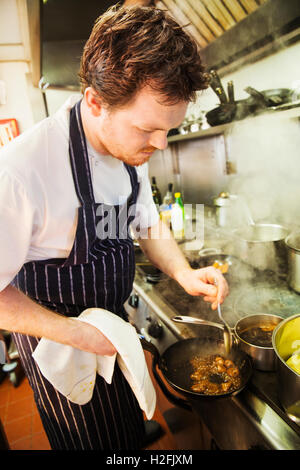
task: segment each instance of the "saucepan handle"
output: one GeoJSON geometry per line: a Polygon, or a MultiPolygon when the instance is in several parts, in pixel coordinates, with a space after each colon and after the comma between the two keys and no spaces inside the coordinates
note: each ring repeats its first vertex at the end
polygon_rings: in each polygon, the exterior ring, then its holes
{"type": "MultiPolygon", "coordinates": [[[[213,322],[199,318],[188,316],[181,316],[178,315],[171,318],[174,322],[183,323],[187,323],[197,325],[206,325],[216,327],[222,330],[224,330],[224,326],[222,324],[213,322]]],[[[236,336],[235,332],[233,328],[231,328],[230,327],[233,344],[238,347],[239,342],[238,338],[236,336]]]]}
{"type": "Polygon", "coordinates": [[[157,366],[159,367],[160,354],[158,350],[154,344],[150,340],[146,340],[145,336],[139,334],[139,336],[143,349],[151,353],[152,355],[152,371],[155,378],[160,388],[168,400],[176,406],[187,410],[192,411],[192,407],[187,401],[172,394],[172,393],[166,386],[159,375],[157,371],[157,366]]]}
{"type": "Polygon", "coordinates": [[[189,316],[182,316],[176,315],[178,316],[172,317],[172,319],[174,322],[183,323],[188,323],[196,325],[206,325],[216,327],[223,330],[224,328],[222,324],[213,322],[206,320],[189,316]]]}

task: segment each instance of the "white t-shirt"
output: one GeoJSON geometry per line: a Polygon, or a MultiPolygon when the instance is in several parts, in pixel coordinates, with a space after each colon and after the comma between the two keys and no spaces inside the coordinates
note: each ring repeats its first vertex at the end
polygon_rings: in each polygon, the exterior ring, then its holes
{"type": "MultiPolygon", "coordinates": [[[[72,95],[54,116],[40,122],[14,140],[0,151],[0,292],[8,285],[25,262],[53,258],[67,258],[73,245],[77,224],[77,210],[80,204],[75,190],[68,151],[69,137],[69,111],[79,98],[72,95]]],[[[110,156],[101,156],[88,145],[89,157],[95,202],[113,205],[122,204],[132,191],[129,174],[121,161],[110,156]]],[[[158,213],[152,198],[152,193],[148,175],[148,164],[136,168],[140,187],[137,202],[139,209],[139,224],[141,228],[153,226],[158,222],[158,213]]]]}

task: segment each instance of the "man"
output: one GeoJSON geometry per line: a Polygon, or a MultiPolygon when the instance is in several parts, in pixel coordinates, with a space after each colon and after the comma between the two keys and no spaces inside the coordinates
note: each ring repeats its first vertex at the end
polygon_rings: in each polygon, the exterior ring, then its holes
{"type": "Polygon", "coordinates": [[[123,304],[130,294],[134,277],[134,252],[131,238],[120,236],[121,215],[125,209],[129,215],[124,228],[127,234],[132,221],[149,234],[140,240],[140,246],[153,263],[174,279],[192,295],[201,295],[216,308],[218,302],[223,302],[228,292],[227,284],[219,271],[212,268],[192,270],[173,239],[165,236],[160,240],[153,237],[161,223],[152,200],[146,163],[156,149],[166,149],[168,131],[182,123],[189,100],[195,97],[195,92],[207,86],[196,44],[165,12],[151,8],[112,8],[98,19],[84,49],[80,71],[83,100],[71,98],[54,116],[43,121],[11,143],[2,153],[0,159],[0,218],[1,222],[0,245],[0,328],[13,332],[24,369],[35,394],[35,399],[52,449],[137,449],[142,446],[144,427],[142,413],[128,384],[116,365],[111,387],[98,375],[92,400],[84,406],[75,405],[59,394],[42,375],[31,356],[41,337],[100,355],[113,355],[117,350],[96,327],[72,319],[88,307],[101,307],[127,319],[123,304]],[[117,237],[99,237],[99,233],[105,234],[109,222],[103,213],[117,214],[117,237]],[[144,209],[135,215],[135,206],[144,209]],[[217,278],[218,288],[213,286],[217,278]]]}

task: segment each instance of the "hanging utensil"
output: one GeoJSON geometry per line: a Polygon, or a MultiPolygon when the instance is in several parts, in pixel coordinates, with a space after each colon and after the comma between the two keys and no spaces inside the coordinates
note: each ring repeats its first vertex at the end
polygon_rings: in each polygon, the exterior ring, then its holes
{"type": "Polygon", "coordinates": [[[228,100],[222,84],[220,79],[216,71],[211,69],[210,74],[210,85],[211,87],[218,97],[222,105],[228,103],[228,100]]]}
{"type": "Polygon", "coordinates": [[[50,85],[47,81],[45,84],[44,80],[45,80],[43,76],[42,76],[39,82],[39,89],[41,90],[44,104],[45,111],[46,117],[49,117],[49,113],[47,101],[45,91],[46,93],[46,90],[49,86],[50,85]]]}
{"type": "Polygon", "coordinates": [[[233,81],[229,81],[227,85],[227,91],[229,103],[231,103],[233,104],[235,100],[234,97],[234,88],[233,81]]]}

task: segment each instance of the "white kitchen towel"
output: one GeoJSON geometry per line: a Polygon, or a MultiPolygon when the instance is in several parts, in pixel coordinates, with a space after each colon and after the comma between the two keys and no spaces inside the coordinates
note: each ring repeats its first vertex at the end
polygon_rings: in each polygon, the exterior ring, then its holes
{"type": "Polygon", "coordinates": [[[140,340],[134,327],[113,313],[99,308],[91,308],[83,311],[76,319],[90,324],[99,329],[111,342],[118,352],[112,356],[102,356],[80,350],[73,347],[42,338],[32,355],[39,367],[44,377],[61,393],[71,401],[80,405],[86,404],[92,398],[97,372],[105,379],[107,383],[111,383],[116,359],[119,366],[135,395],[141,408],[145,412],[147,419],[151,419],[154,413],[156,405],[156,393],[149,374],[140,340]]]}

